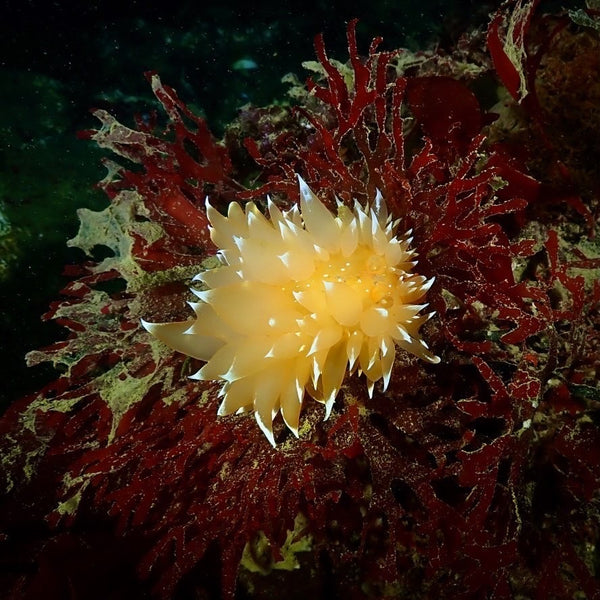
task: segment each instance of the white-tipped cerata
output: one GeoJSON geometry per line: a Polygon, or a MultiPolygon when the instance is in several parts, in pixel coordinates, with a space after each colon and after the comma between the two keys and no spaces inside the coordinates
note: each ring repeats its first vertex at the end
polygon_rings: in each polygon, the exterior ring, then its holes
{"type": "Polygon", "coordinates": [[[375,381],[383,380],[384,390],[389,385],[397,347],[433,364],[440,361],[420,337],[419,328],[432,314],[422,314],[425,296],[433,282],[411,271],[416,264],[409,234],[398,238],[381,194],[378,190],[371,209],[355,202],[352,209],[339,204],[337,216],[332,213],[299,175],[300,205],[284,213],[268,198],[268,218],[251,201],[243,208],[232,202],[225,217],[206,202],[207,215],[211,224],[211,236],[223,264],[196,276],[206,289],[195,292],[199,302],[189,303],[197,318],[181,323],[158,324],[141,321],[146,330],[171,347],[206,363],[193,377],[223,382],[219,415],[253,411],[257,422],[271,444],[275,445],[272,420],[280,412],[287,427],[297,436],[303,398],[306,393],[325,405],[325,417],[329,417],[346,373],[350,370],[366,375],[368,395],[372,395],[375,381]]]}

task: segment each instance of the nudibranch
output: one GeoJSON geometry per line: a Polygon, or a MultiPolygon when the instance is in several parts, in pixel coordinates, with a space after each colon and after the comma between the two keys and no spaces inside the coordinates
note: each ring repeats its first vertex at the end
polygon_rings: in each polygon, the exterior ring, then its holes
{"type": "Polygon", "coordinates": [[[287,427],[298,437],[299,418],[305,392],[325,405],[325,419],[329,416],[347,370],[366,376],[369,397],[376,381],[383,379],[383,390],[387,389],[397,347],[433,364],[439,361],[419,335],[420,326],[434,313],[423,314],[423,299],[434,281],[412,272],[416,264],[410,231],[398,238],[395,233],[398,223],[392,221],[379,190],[371,207],[354,202],[352,210],[338,201],[338,216],[333,215],[299,175],[300,205],[283,212],[267,197],[269,219],[250,201],[243,210],[238,203],[230,203],[226,217],[206,202],[211,237],[222,265],[199,273],[194,279],[202,283],[202,290],[192,290],[199,300],[190,304],[196,315],[194,320],[171,323],[141,323],[152,335],[176,350],[207,363],[191,378],[221,381],[219,416],[254,410],[257,423],[274,447],[273,418],[280,412],[287,427]]]}

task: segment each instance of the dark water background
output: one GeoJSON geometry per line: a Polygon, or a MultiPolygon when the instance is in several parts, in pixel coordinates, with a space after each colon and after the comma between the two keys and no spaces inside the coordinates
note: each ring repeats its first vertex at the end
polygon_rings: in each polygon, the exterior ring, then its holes
{"type": "Polygon", "coordinates": [[[365,49],[373,36],[384,36],[384,47],[430,48],[435,45],[449,49],[461,33],[487,24],[489,13],[501,3],[472,0],[368,0],[293,2],[277,0],[242,1],[103,2],[99,3],[3,1],[0,16],[0,283],[0,365],[5,374],[0,390],[0,408],[51,380],[54,372],[50,365],[27,369],[24,359],[25,352],[64,338],[65,331],[53,323],[42,323],[40,318],[67,280],[61,274],[65,264],[81,262],[82,253],[66,248],[66,241],[77,232],[77,207],[103,208],[107,201],[94,185],[104,174],[99,162],[102,153],[90,143],[76,140],[76,131],[96,126],[89,108],[106,107],[128,125],[135,113],[143,114],[157,106],[143,73],[148,70],[157,71],[194,109],[203,113],[217,136],[241,106],[249,102],[260,106],[285,99],[286,86],[279,81],[284,74],[294,71],[303,81],[306,76],[300,62],[313,59],[313,35],[324,31],[329,56],[346,61],[345,23],[358,16],[359,47],[365,49]]]}

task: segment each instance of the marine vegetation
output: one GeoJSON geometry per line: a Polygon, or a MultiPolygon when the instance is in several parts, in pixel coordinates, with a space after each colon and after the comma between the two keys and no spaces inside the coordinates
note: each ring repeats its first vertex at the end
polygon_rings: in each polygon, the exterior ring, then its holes
{"type": "Polygon", "coordinates": [[[292,106],[244,107],[220,140],[154,72],[146,75],[166,116],[139,117],[131,128],[98,109],[99,128],[83,135],[111,153],[102,186],[111,202],[100,213],[81,208],[79,233],[69,244],[84,250],[89,260],[68,270],[72,280],[44,318],[56,320],[69,331],[67,339],[27,355],[30,365],[50,360],[61,373],[55,382],[10,407],[0,423],[6,492],[1,515],[1,548],[8,598],[276,598],[599,598],[600,448],[600,248],[595,227],[598,219],[597,119],[581,122],[596,99],[598,32],[598,12],[590,8],[573,15],[543,16],[534,1],[507,2],[492,18],[487,32],[465,35],[452,53],[382,50],[380,38],[360,52],[354,20],[347,26],[348,62],[332,60],[320,35],[306,86],[290,76],[292,106]],[[560,66],[575,60],[585,74],[562,77],[560,66]],[[371,272],[368,290],[355,282],[371,272]],[[275,346],[269,329],[283,330],[275,346]],[[268,386],[291,382],[282,393],[268,386]],[[567,122],[569,136],[555,131],[567,122]]]}

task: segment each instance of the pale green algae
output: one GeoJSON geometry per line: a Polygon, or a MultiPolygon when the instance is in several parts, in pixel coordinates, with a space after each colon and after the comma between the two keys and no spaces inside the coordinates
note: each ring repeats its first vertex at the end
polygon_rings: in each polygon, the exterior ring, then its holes
{"type": "Polygon", "coordinates": [[[294,520],[294,529],[287,531],[286,539],[279,549],[281,560],[274,560],[271,545],[266,535],[261,531],[249,542],[245,544],[240,565],[250,572],[267,575],[274,570],[290,571],[301,568],[297,554],[312,550],[312,536],[306,533],[308,522],[305,516],[299,513],[294,520]]]}

